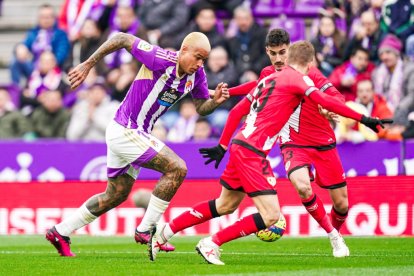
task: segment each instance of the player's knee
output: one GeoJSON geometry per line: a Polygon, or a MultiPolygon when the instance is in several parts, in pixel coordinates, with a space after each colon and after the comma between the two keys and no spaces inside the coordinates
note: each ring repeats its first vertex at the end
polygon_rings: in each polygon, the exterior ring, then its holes
{"type": "Polygon", "coordinates": [[[305,199],[310,197],[312,194],[312,190],[311,186],[305,183],[303,183],[297,186],[297,190],[300,196],[300,197],[305,199]]]}
{"type": "Polygon", "coordinates": [[[171,172],[169,173],[173,173],[176,177],[184,179],[187,174],[188,170],[185,161],[181,159],[179,159],[173,164],[175,165],[171,168],[171,172]]]}
{"type": "Polygon", "coordinates": [[[265,223],[266,227],[268,227],[274,224],[279,220],[280,214],[280,210],[271,210],[264,212],[260,213],[260,214],[262,218],[264,223],[265,223]]]}
{"type": "Polygon", "coordinates": [[[218,214],[223,215],[231,214],[238,208],[238,204],[237,204],[233,202],[226,201],[224,202],[220,202],[216,201],[216,207],[218,214]]]}
{"type": "Polygon", "coordinates": [[[349,207],[348,206],[348,202],[349,201],[345,200],[334,204],[334,208],[339,212],[344,214],[348,212],[349,207]]]}
{"type": "Polygon", "coordinates": [[[307,198],[311,196],[312,194],[312,189],[310,183],[310,179],[305,177],[292,174],[290,178],[291,183],[292,183],[297,191],[301,198],[307,198]]]}
{"type": "Polygon", "coordinates": [[[112,202],[111,202],[112,207],[115,207],[119,205],[127,199],[129,194],[129,191],[121,190],[122,191],[117,191],[111,196],[112,202]]]}
{"type": "Polygon", "coordinates": [[[178,170],[181,177],[182,175],[182,179],[183,177],[184,179],[187,174],[188,173],[188,169],[185,162],[182,159],[179,165],[178,170]]]}
{"type": "Polygon", "coordinates": [[[340,196],[336,196],[333,201],[334,208],[339,212],[342,213],[346,213],[348,210],[348,205],[349,207],[347,194],[344,194],[340,196]]]}

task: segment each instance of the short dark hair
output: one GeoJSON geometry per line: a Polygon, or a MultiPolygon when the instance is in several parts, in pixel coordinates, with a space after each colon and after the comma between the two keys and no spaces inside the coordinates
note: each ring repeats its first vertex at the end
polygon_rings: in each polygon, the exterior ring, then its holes
{"type": "Polygon", "coordinates": [[[358,47],[353,48],[351,54],[351,56],[355,56],[358,51],[364,52],[369,58],[370,53],[369,55],[369,51],[361,46],[356,46],[358,47]]]}
{"type": "Polygon", "coordinates": [[[41,5],[40,4],[39,9],[50,9],[54,10],[54,7],[51,5],[46,3],[41,5]]]}
{"type": "Polygon", "coordinates": [[[284,45],[284,44],[289,45],[290,43],[290,37],[288,32],[282,29],[281,29],[275,28],[277,29],[271,29],[268,33],[266,37],[265,44],[265,46],[269,46],[272,47],[284,45]]]}
{"type": "Polygon", "coordinates": [[[196,123],[206,123],[211,126],[209,121],[207,121],[209,120],[203,117],[199,117],[196,121],[196,123]]]}

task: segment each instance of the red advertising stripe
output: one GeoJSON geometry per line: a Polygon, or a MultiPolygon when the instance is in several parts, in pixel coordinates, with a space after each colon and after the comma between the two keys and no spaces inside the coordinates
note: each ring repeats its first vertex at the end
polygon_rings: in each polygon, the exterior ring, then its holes
{"type": "MultiPolygon", "coordinates": [[[[100,182],[74,182],[48,183],[32,182],[30,183],[0,183],[0,234],[40,234],[69,214],[91,196],[105,190],[106,183],[100,182]]],[[[414,177],[399,176],[395,177],[387,177],[362,177],[348,178],[348,184],[350,207],[348,218],[341,232],[345,234],[356,235],[414,235],[414,197],[413,193],[414,177]]],[[[278,179],[278,193],[283,212],[287,220],[287,235],[324,235],[324,233],[307,213],[292,186],[286,179],[278,179]]],[[[144,209],[134,207],[131,196],[128,200],[112,211],[78,232],[99,235],[106,235],[123,234],[131,235],[144,214],[144,209]]],[[[198,202],[215,198],[219,195],[221,188],[217,180],[186,180],[166,211],[164,218],[167,221],[198,202]]],[[[239,209],[234,214],[222,217],[192,228],[182,233],[188,235],[213,233],[245,215],[255,211],[252,201],[246,197],[239,209]]],[[[328,192],[314,185],[314,190],[323,201],[328,212],[332,209],[328,192]]],[[[152,189],[156,181],[137,181],[134,187],[134,191],[143,188],[152,189]]]]}

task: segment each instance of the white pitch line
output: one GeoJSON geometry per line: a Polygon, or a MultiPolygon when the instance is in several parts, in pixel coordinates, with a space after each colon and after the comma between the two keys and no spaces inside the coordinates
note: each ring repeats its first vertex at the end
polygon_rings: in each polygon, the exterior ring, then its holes
{"type": "MultiPolygon", "coordinates": [[[[262,255],[266,254],[266,256],[308,256],[327,257],[331,257],[331,255],[327,253],[328,254],[302,253],[287,253],[255,252],[224,252],[223,255],[262,255]]],[[[89,251],[74,251],[74,253],[85,254],[135,254],[146,253],[141,251],[93,251],[87,250],[89,251]]],[[[0,254],[10,255],[17,254],[25,254],[32,255],[43,254],[47,255],[52,254],[56,254],[56,252],[40,251],[0,251],[0,254]]],[[[363,254],[352,254],[351,257],[410,257],[414,256],[414,254],[393,254],[385,255],[363,254]]],[[[196,251],[180,251],[178,252],[172,252],[169,254],[196,254],[196,251]]]]}

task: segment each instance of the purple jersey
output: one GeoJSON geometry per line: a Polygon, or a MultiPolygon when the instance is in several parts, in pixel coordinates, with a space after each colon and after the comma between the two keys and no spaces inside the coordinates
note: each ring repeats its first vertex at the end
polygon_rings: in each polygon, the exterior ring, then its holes
{"type": "Polygon", "coordinates": [[[120,106],[115,116],[115,121],[125,127],[135,129],[141,129],[149,133],[157,119],[162,115],[173,105],[187,94],[191,92],[192,98],[205,99],[209,98],[206,75],[202,67],[193,74],[189,75],[185,74],[181,78],[177,76],[178,60],[178,52],[174,52],[168,51],[137,38],[133,44],[131,52],[134,57],[143,64],[136,78],[131,85],[127,94],[120,106]]]}

